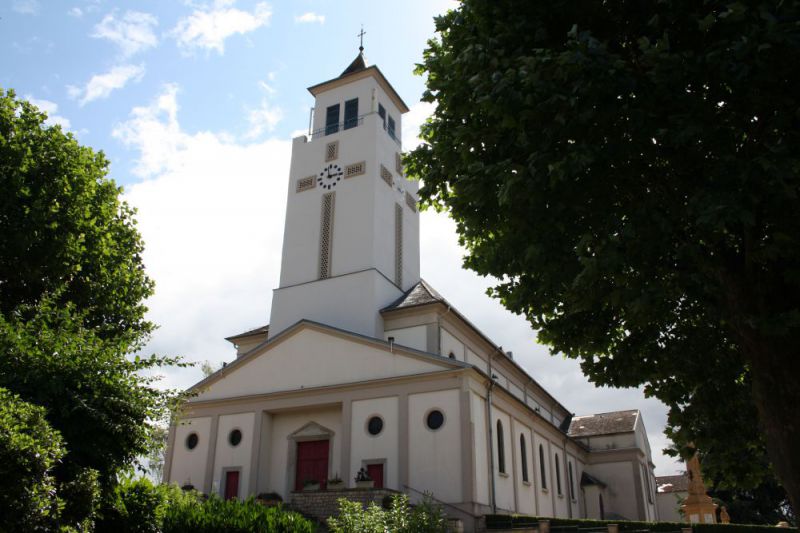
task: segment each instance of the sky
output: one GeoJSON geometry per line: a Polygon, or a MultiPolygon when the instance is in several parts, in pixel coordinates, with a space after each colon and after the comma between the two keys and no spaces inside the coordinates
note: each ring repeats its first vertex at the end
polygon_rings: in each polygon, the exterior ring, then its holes
{"type": "MultiPolygon", "coordinates": [[[[365,55],[369,64],[377,64],[411,109],[403,118],[403,150],[416,147],[418,127],[433,110],[420,100],[425,80],[413,72],[435,30],[434,17],[456,6],[451,0],[410,0],[390,2],[335,0],[260,1],[256,0],[136,0],[4,0],[0,6],[0,87],[14,90],[49,114],[48,121],[72,132],[81,143],[103,151],[111,161],[109,176],[124,188],[124,199],[137,209],[138,226],[146,245],[143,259],[157,291],[149,301],[149,319],[159,325],[146,351],[217,365],[235,358],[235,349],[223,338],[268,323],[272,290],[278,283],[292,137],[306,132],[313,99],[305,88],[338,75],[358,53],[358,34],[363,24],[365,55]]],[[[663,434],[667,408],[636,389],[595,388],[582,374],[577,362],[549,354],[523,317],[512,315],[484,293],[493,281],[462,269],[463,249],[459,246],[454,224],[444,214],[421,213],[421,275],[497,344],[514,353],[515,360],[576,415],[640,408],[651,444],[657,476],[678,473],[683,467],[660,452],[669,444],[663,434]]],[[[186,388],[203,377],[198,367],[163,371],[163,386],[186,388]]]]}

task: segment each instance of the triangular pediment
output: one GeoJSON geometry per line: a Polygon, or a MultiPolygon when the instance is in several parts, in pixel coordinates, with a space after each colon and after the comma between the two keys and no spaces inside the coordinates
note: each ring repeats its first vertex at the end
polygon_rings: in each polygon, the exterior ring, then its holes
{"type": "Polygon", "coordinates": [[[399,346],[309,321],[301,321],[276,337],[254,349],[192,388],[198,394],[189,402],[221,399],[349,384],[406,376],[419,375],[469,367],[464,363],[399,346]]]}
{"type": "Polygon", "coordinates": [[[335,432],[313,421],[308,423],[293,433],[289,435],[289,438],[294,439],[298,439],[322,437],[332,437],[335,433],[335,432]]]}

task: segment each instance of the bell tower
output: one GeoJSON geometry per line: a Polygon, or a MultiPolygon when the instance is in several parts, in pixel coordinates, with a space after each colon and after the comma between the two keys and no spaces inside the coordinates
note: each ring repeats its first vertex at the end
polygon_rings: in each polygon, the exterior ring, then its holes
{"type": "Polygon", "coordinates": [[[417,209],[417,182],[405,179],[400,159],[401,149],[402,115],[409,110],[377,66],[367,66],[362,51],[338,77],[308,88],[315,99],[310,133],[293,140],[279,288],[274,289],[269,334],[272,338],[301,319],[308,319],[372,337],[383,338],[383,326],[379,311],[419,281],[419,217],[417,209]]]}

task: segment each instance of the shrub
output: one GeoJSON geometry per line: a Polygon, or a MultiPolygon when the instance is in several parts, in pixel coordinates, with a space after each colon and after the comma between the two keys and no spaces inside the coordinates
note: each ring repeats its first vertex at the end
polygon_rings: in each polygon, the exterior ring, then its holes
{"type": "Polygon", "coordinates": [[[45,418],[46,409],[25,402],[5,389],[0,388],[0,531],[30,531],[55,528],[59,516],[60,506],[52,470],[64,454],[62,439],[59,433],[50,426],[45,418]]]}
{"type": "MultiPolygon", "coordinates": [[[[529,516],[521,515],[497,515],[485,515],[487,530],[501,530],[525,527],[535,527],[540,520],[550,520],[551,529],[558,528],[560,533],[568,533],[591,528],[604,528],[611,524],[617,524],[621,533],[629,532],[633,533],[645,530],[654,532],[673,533],[684,528],[692,527],[694,533],[762,533],[773,532],[777,531],[774,526],[734,524],[690,524],[683,522],[656,522],[612,520],[574,519],[529,516]]],[[[798,533],[796,528],[779,530],[788,533],[798,533]]]]}
{"type": "Polygon", "coordinates": [[[426,495],[422,503],[414,507],[410,506],[408,498],[404,493],[393,496],[390,509],[384,510],[373,502],[364,509],[359,502],[352,502],[344,498],[339,499],[339,517],[328,518],[328,527],[332,533],[383,533],[387,532],[398,533],[435,533],[447,531],[447,524],[440,506],[436,505],[430,496],[426,495]]]}
{"type": "Polygon", "coordinates": [[[267,507],[257,503],[252,497],[243,502],[235,499],[224,500],[215,495],[202,502],[198,497],[191,497],[191,493],[186,493],[182,498],[174,501],[167,505],[163,521],[163,533],[309,533],[315,530],[314,524],[297,513],[285,510],[281,506],[267,507]]]}
{"type": "Polygon", "coordinates": [[[174,485],[154,485],[149,479],[143,478],[135,479],[127,477],[121,479],[113,489],[109,491],[104,500],[100,519],[95,530],[99,533],[156,533],[160,532],[167,505],[179,498],[181,491],[174,485]]]}

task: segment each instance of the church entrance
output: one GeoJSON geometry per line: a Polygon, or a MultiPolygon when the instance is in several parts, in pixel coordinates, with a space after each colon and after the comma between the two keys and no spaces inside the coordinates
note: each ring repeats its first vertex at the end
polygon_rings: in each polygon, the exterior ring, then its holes
{"type": "Polygon", "coordinates": [[[384,464],[368,464],[366,468],[369,476],[374,482],[373,487],[376,488],[384,488],[384,464]]]}
{"type": "Polygon", "coordinates": [[[328,474],[329,444],[330,440],[319,440],[315,441],[303,441],[297,442],[297,455],[295,485],[295,490],[299,491],[303,489],[305,482],[312,480],[320,484],[321,488],[325,489],[328,474]]]}

